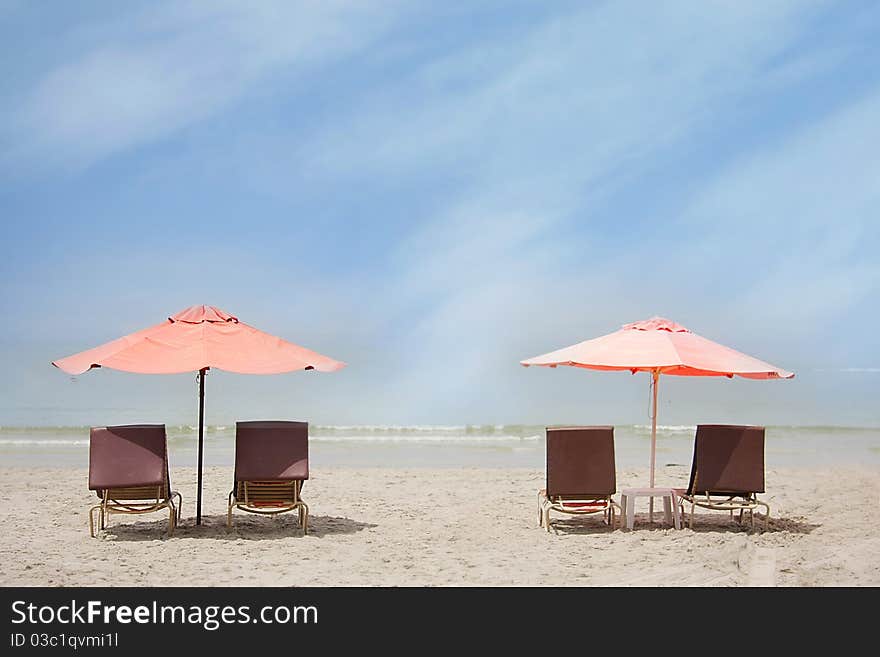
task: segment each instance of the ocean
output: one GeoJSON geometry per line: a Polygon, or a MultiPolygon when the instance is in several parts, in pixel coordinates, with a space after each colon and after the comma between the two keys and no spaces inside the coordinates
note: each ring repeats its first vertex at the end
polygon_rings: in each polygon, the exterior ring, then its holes
{"type": "MultiPolygon", "coordinates": [[[[312,469],[327,466],[379,467],[527,467],[543,469],[545,427],[537,425],[488,425],[427,426],[363,425],[310,427],[310,464],[312,469]]],[[[880,427],[808,426],[768,426],[766,430],[765,463],[767,468],[854,464],[880,466],[880,427]]],[[[89,427],[3,426],[0,430],[0,463],[15,466],[65,466],[88,467],[89,427]]],[[[650,458],[650,424],[615,425],[615,454],[618,468],[648,467],[650,458]]],[[[695,425],[659,425],[657,435],[656,466],[690,465],[695,425]]],[[[198,428],[192,425],[166,425],[171,465],[194,466],[197,460],[198,428]]],[[[206,465],[232,466],[234,458],[234,425],[206,426],[204,458],[206,465]]]]}

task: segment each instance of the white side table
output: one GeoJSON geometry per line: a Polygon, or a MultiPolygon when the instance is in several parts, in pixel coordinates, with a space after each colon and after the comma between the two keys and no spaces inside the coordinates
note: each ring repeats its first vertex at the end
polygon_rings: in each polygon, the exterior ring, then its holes
{"type": "Polygon", "coordinates": [[[658,488],[629,488],[621,490],[621,525],[631,530],[634,524],[634,509],[636,497],[663,497],[666,522],[676,529],[681,529],[681,520],[675,491],[670,488],[658,488]]]}

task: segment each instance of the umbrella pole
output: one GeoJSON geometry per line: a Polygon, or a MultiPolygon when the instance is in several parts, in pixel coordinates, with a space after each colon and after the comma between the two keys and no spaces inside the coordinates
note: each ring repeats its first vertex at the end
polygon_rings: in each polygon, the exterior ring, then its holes
{"type": "MultiPolygon", "coordinates": [[[[655,463],[656,441],[657,411],[658,396],[659,370],[653,370],[652,373],[653,392],[652,411],[651,455],[650,472],[650,487],[654,489],[655,481],[655,463]]],[[[653,497],[650,497],[649,510],[649,522],[653,522],[653,497]]]]}
{"type": "Polygon", "coordinates": [[[202,368],[199,372],[199,431],[198,454],[198,471],[197,475],[198,479],[197,488],[197,502],[196,525],[201,525],[201,519],[202,488],[203,450],[204,422],[204,391],[206,368],[202,368]]]}

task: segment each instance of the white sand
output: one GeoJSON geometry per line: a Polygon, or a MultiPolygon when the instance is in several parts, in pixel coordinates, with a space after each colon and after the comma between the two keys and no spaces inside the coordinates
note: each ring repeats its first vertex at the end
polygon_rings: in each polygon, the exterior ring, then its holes
{"type": "MultiPolygon", "coordinates": [[[[490,469],[336,469],[315,472],[302,493],[311,510],[311,532],[302,538],[294,513],[268,518],[235,511],[235,528],[228,533],[225,526],[226,495],[230,487],[231,467],[206,470],[202,527],[195,527],[195,469],[174,468],[171,481],[184,496],[184,520],[171,539],[165,538],[167,515],[115,516],[97,540],[89,537],[87,511],[95,498],[88,490],[85,469],[0,468],[0,479],[8,496],[0,512],[4,529],[0,542],[0,585],[119,585],[470,586],[474,585],[599,586],[880,586],[880,472],[875,468],[848,467],[832,469],[768,470],[766,499],[773,509],[768,531],[749,531],[732,522],[727,514],[698,509],[695,529],[667,529],[656,511],[654,526],[647,523],[647,499],[638,498],[635,531],[611,530],[596,516],[559,520],[550,534],[537,526],[536,493],[543,484],[543,471],[490,469]]],[[[658,485],[686,485],[688,468],[668,467],[658,475],[658,485]]],[[[646,486],[646,470],[620,470],[617,487],[646,486]]]]}

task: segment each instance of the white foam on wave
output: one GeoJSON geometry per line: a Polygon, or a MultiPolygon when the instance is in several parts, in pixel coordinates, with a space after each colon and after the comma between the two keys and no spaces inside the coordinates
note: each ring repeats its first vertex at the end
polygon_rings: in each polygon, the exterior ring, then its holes
{"type": "Polygon", "coordinates": [[[354,434],[324,435],[310,435],[310,441],[331,443],[336,442],[387,443],[454,443],[458,444],[477,443],[511,443],[532,442],[544,439],[541,435],[522,436],[508,435],[479,435],[475,434],[461,435],[420,435],[416,436],[389,433],[372,435],[354,434]]]}
{"type": "Polygon", "coordinates": [[[71,445],[89,445],[89,440],[67,440],[63,439],[55,440],[12,439],[0,439],[0,445],[43,445],[48,446],[71,445]]]}
{"type": "MultiPolygon", "coordinates": [[[[664,433],[692,433],[696,431],[696,425],[657,425],[657,430],[664,433]]],[[[643,425],[633,425],[633,428],[637,430],[650,432],[652,428],[651,425],[643,425]]]]}
{"type": "Polygon", "coordinates": [[[468,430],[468,425],[316,425],[312,428],[318,431],[364,432],[374,432],[376,433],[387,432],[419,433],[424,432],[454,433],[468,430]]]}

